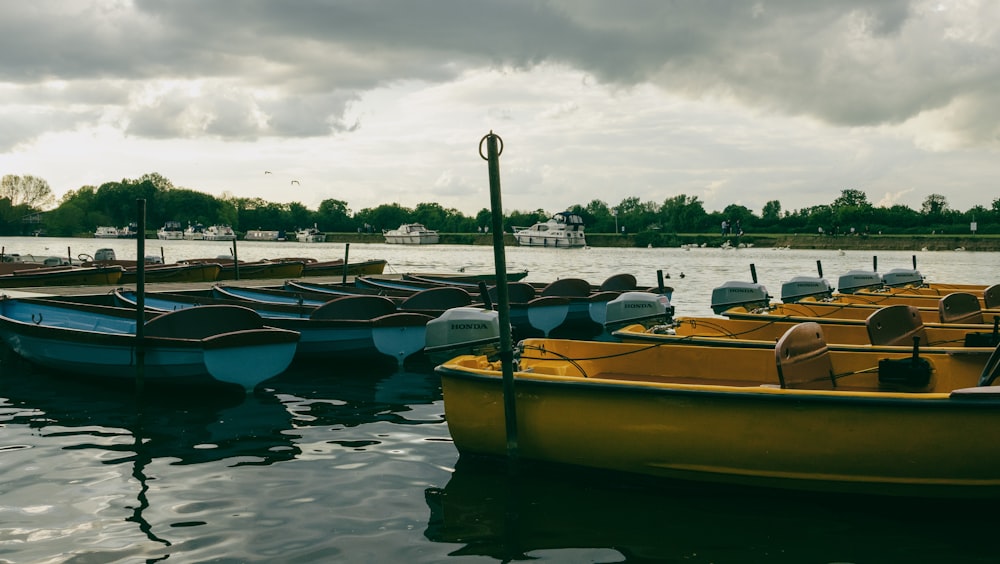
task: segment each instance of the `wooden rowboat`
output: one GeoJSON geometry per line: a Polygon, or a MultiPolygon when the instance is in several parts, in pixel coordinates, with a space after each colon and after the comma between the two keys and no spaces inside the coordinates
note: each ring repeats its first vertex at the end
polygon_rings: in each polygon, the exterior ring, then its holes
{"type": "Polygon", "coordinates": [[[59,266],[16,270],[8,274],[0,275],[0,288],[13,288],[59,286],[108,285],[118,284],[125,270],[120,266],[99,266],[89,267],[59,266]]]}
{"type": "MultiPolygon", "coordinates": [[[[982,436],[982,430],[1000,426],[1000,387],[992,386],[997,359],[982,368],[951,355],[924,356],[917,364],[903,355],[828,350],[818,323],[798,324],[778,341],[775,350],[529,339],[519,347],[513,381],[513,411],[516,415],[516,456],[521,459],[589,467],[675,479],[814,491],[928,497],[1000,497],[1000,448],[982,436]],[[929,379],[924,391],[906,392],[880,380],[882,370],[923,370],[929,379]]],[[[446,421],[457,449],[464,455],[504,456],[514,453],[506,425],[503,375],[500,363],[483,357],[460,356],[440,366],[446,421]]]]}
{"type": "Polygon", "coordinates": [[[261,317],[248,308],[229,306],[210,306],[161,314],[146,315],[142,340],[138,336],[135,310],[40,299],[0,299],[0,336],[13,351],[29,361],[63,373],[113,379],[134,379],[137,375],[137,350],[144,350],[143,378],[150,381],[185,384],[214,381],[235,384],[250,389],[285,370],[292,360],[299,337],[298,333],[264,326],[261,317]]]}

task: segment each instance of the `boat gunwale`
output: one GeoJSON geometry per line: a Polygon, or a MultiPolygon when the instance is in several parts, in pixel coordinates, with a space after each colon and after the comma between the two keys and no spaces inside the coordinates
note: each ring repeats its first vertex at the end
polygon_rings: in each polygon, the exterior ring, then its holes
{"type": "MultiPolygon", "coordinates": [[[[535,373],[519,371],[514,373],[514,389],[523,386],[538,386],[544,388],[587,389],[601,388],[602,393],[631,394],[638,393],[664,395],[693,396],[709,398],[756,399],[789,403],[826,404],[876,406],[917,406],[922,408],[975,409],[996,409],[1000,404],[1000,386],[996,396],[970,398],[953,392],[924,392],[829,390],[790,388],[781,388],[776,384],[751,384],[747,386],[640,381],[535,373]]],[[[502,377],[498,371],[470,368],[456,368],[449,362],[436,367],[434,371],[443,378],[451,378],[500,386],[502,377]]],[[[978,388],[960,388],[960,390],[973,390],[978,388]]]]}

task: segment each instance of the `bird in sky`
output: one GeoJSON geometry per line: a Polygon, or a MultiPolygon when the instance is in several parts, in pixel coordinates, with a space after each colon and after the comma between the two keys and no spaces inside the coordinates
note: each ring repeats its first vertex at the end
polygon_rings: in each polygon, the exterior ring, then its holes
{"type": "Polygon", "coordinates": [[[264,171],[264,174],[272,174],[271,171],[264,171]]]}
{"type": "Polygon", "coordinates": [[[292,179],[291,184],[296,184],[296,185],[300,184],[299,181],[295,180],[293,180],[292,179]]]}

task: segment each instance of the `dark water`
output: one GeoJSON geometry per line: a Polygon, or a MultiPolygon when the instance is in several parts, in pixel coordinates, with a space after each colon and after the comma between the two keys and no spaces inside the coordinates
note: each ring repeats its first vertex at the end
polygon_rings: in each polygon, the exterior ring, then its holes
{"type": "MultiPolygon", "coordinates": [[[[225,389],[169,390],[147,388],[139,398],[131,386],[117,387],[40,371],[9,357],[0,361],[0,562],[480,562],[534,560],[550,562],[994,562],[1000,557],[992,537],[1000,522],[995,504],[810,495],[694,485],[556,467],[520,466],[513,473],[504,462],[461,459],[449,438],[438,379],[428,367],[412,366],[403,371],[336,364],[295,367],[245,397],[225,389]]],[[[659,260],[680,262],[696,281],[744,273],[747,259],[781,267],[786,274],[813,274],[813,255],[766,251],[738,256],[711,249],[698,259],[675,250],[659,260]]],[[[541,279],[555,279],[570,261],[588,257],[587,278],[598,282],[605,272],[632,271],[651,256],[644,250],[617,250],[614,258],[580,252],[518,255],[547,258],[553,269],[530,268],[541,279]]],[[[978,281],[996,274],[996,254],[953,253],[932,257],[950,281],[978,281]]],[[[469,256],[439,250],[412,252],[420,266],[442,271],[469,256]]],[[[706,308],[708,287],[678,286],[674,299],[687,297],[687,309],[706,308]]],[[[996,429],[984,429],[982,440],[995,440],[996,429]]],[[[840,254],[820,255],[834,264],[840,254]]]]}

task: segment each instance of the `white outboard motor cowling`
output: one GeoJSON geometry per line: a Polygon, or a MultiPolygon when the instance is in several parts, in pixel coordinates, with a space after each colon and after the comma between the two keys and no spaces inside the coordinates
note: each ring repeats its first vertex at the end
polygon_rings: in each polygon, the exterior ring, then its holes
{"type": "Polygon", "coordinates": [[[632,291],[623,293],[606,304],[606,318],[604,324],[605,328],[610,332],[632,324],[641,324],[646,328],[671,322],[674,313],[674,309],[666,295],[649,292],[632,291]]]}
{"type": "Polygon", "coordinates": [[[729,281],[712,290],[711,306],[714,313],[720,314],[734,307],[744,307],[751,309],[769,306],[771,298],[763,285],[754,282],[734,281],[729,281]]]}
{"type": "Polygon", "coordinates": [[[110,248],[101,248],[96,250],[93,257],[93,261],[112,261],[116,260],[116,255],[114,250],[110,248]]]}
{"type": "Polygon", "coordinates": [[[921,286],[925,280],[918,270],[897,268],[889,271],[882,275],[883,282],[886,286],[893,287],[900,287],[909,285],[917,287],[921,286]]]}
{"type": "Polygon", "coordinates": [[[858,290],[863,289],[876,289],[883,286],[883,280],[881,275],[873,271],[852,270],[839,277],[837,288],[840,293],[845,294],[852,294],[858,290]]]}
{"type": "Polygon", "coordinates": [[[834,289],[826,279],[817,277],[796,276],[782,284],[781,293],[781,301],[785,303],[793,303],[805,298],[811,297],[820,298],[831,298],[834,289]]]}
{"type": "Polygon", "coordinates": [[[468,307],[450,308],[440,316],[427,323],[425,353],[434,364],[440,364],[457,356],[465,354],[485,355],[490,356],[498,353],[500,336],[499,325],[499,316],[497,311],[468,307]]]}

